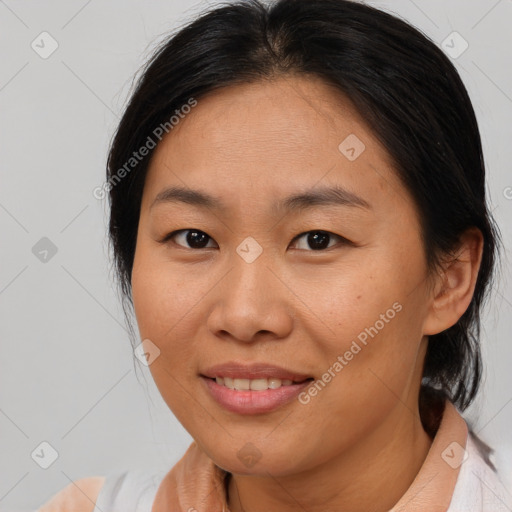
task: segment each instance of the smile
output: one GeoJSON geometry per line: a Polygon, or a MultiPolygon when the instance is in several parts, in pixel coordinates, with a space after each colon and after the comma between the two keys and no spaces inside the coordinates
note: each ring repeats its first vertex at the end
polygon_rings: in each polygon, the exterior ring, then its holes
{"type": "Polygon", "coordinates": [[[312,379],[308,379],[300,383],[296,383],[290,380],[283,380],[275,378],[242,379],[232,378],[212,378],[201,376],[201,381],[204,385],[207,393],[216,403],[229,412],[244,415],[249,415],[269,413],[285,405],[295,401],[296,397],[309,385],[312,379]],[[226,380],[228,385],[233,385],[232,389],[226,385],[226,380]]]}

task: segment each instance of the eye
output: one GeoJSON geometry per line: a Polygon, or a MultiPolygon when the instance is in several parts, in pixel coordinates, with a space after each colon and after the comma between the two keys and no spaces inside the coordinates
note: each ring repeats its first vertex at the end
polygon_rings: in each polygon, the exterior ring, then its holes
{"type": "Polygon", "coordinates": [[[213,246],[207,247],[208,241],[214,241],[211,237],[204,232],[196,229],[183,229],[172,232],[165,236],[161,243],[167,242],[170,240],[174,241],[176,244],[189,249],[201,249],[210,248],[213,246]]]}
{"type": "MultiPolygon", "coordinates": [[[[212,248],[216,246],[208,246],[208,242],[214,242],[212,238],[203,231],[195,229],[184,229],[171,232],[165,236],[161,243],[165,243],[172,241],[182,247],[190,249],[203,249],[212,248]]],[[[319,251],[331,248],[336,243],[331,243],[337,240],[342,244],[352,245],[348,239],[330,232],[319,230],[315,230],[302,233],[292,240],[292,245],[303,238],[310,249],[314,251],[319,251]]],[[[295,248],[302,250],[308,250],[308,247],[301,246],[295,248]]]]}
{"type": "MultiPolygon", "coordinates": [[[[312,250],[317,251],[323,250],[331,247],[336,244],[330,244],[333,238],[338,239],[343,244],[351,244],[350,241],[340,236],[330,232],[319,230],[304,232],[293,239],[292,243],[303,238],[305,239],[306,243],[310,246],[312,250]]],[[[302,250],[307,250],[307,247],[297,247],[302,250]]]]}

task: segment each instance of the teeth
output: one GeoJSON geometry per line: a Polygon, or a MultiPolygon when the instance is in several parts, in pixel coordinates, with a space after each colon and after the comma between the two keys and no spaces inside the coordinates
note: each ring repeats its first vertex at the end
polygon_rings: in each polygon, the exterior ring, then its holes
{"type": "Polygon", "coordinates": [[[259,391],[268,389],[268,380],[264,378],[265,379],[256,379],[249,381],[251,391],[252,390],[259,391]]]}
{"type": "Polygon", "coordinates": [[[281,387],[282,383],[281,379],[275,378],[269,378],[268,380],[267,378],[268,388],[271,389],[276,389],[280,387],[281,387]]]}
{"type": "Polygon", "coordinates": [[[293,384],[293,381],[288,379],[269,378],[251,379],[243,379],[224,377],[216,377],[216,383],[219,385],[224,386],[230,389],[239,390],[248,390],[261,391],[269,389],[277,389],[283,386],[288,386],[293,384]]]}
{"type": "Polygon", "coordinates": [[[236,377],[233,381],[235,391],[236,390],[249,390],[250,388],[250,382],[252,382],[248,379],[236,379],[236,377]]]}

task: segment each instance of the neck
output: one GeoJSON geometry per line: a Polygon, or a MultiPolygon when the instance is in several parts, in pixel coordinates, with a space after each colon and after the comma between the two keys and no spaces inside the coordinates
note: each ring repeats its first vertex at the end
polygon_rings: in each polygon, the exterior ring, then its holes
{"type": "Polygon", "coordinates": [[[232,474],[228,484],[228,503],[230,512],[255,512],[259,510],[289,512],[300,510],[319,512],[328,509],[346,512],[382,512],[390,510],[408,489],[418,473],[429,451],[432,441],[422,426],[417,407],[413,412],[400,401],[383,423],[367,437],[322,465],[305,472],[277,478],[272,476],[252,476],[232,474]]]}

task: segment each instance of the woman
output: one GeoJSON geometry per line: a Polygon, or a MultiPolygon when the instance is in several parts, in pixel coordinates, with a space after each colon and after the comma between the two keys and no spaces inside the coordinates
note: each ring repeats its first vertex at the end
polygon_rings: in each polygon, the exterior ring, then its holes
{"type": "Polygon", "coordinates": [[[485,177],[480,136],[471,101],[451,61],[431,41],[404,21],[371,7],[346,0],[279,0],[269,7],[252,0],[213,9],[166,41],[147,65],[116,132],[109,156],[107,182],[111,205],[110,236],[126,307],[134,307],[144,356],[164,400],[195,441],[168,474],[146,475],[132,472],[82,480],[64,490],[39,510],[99,510],[206,511],[442,511],[511,510],[510,495],[489,461],[484,444],[471,434],[461,414],[475,398],[480,381],[479,314],[492,277],[500,237],[486,205],[485,177]]]}

